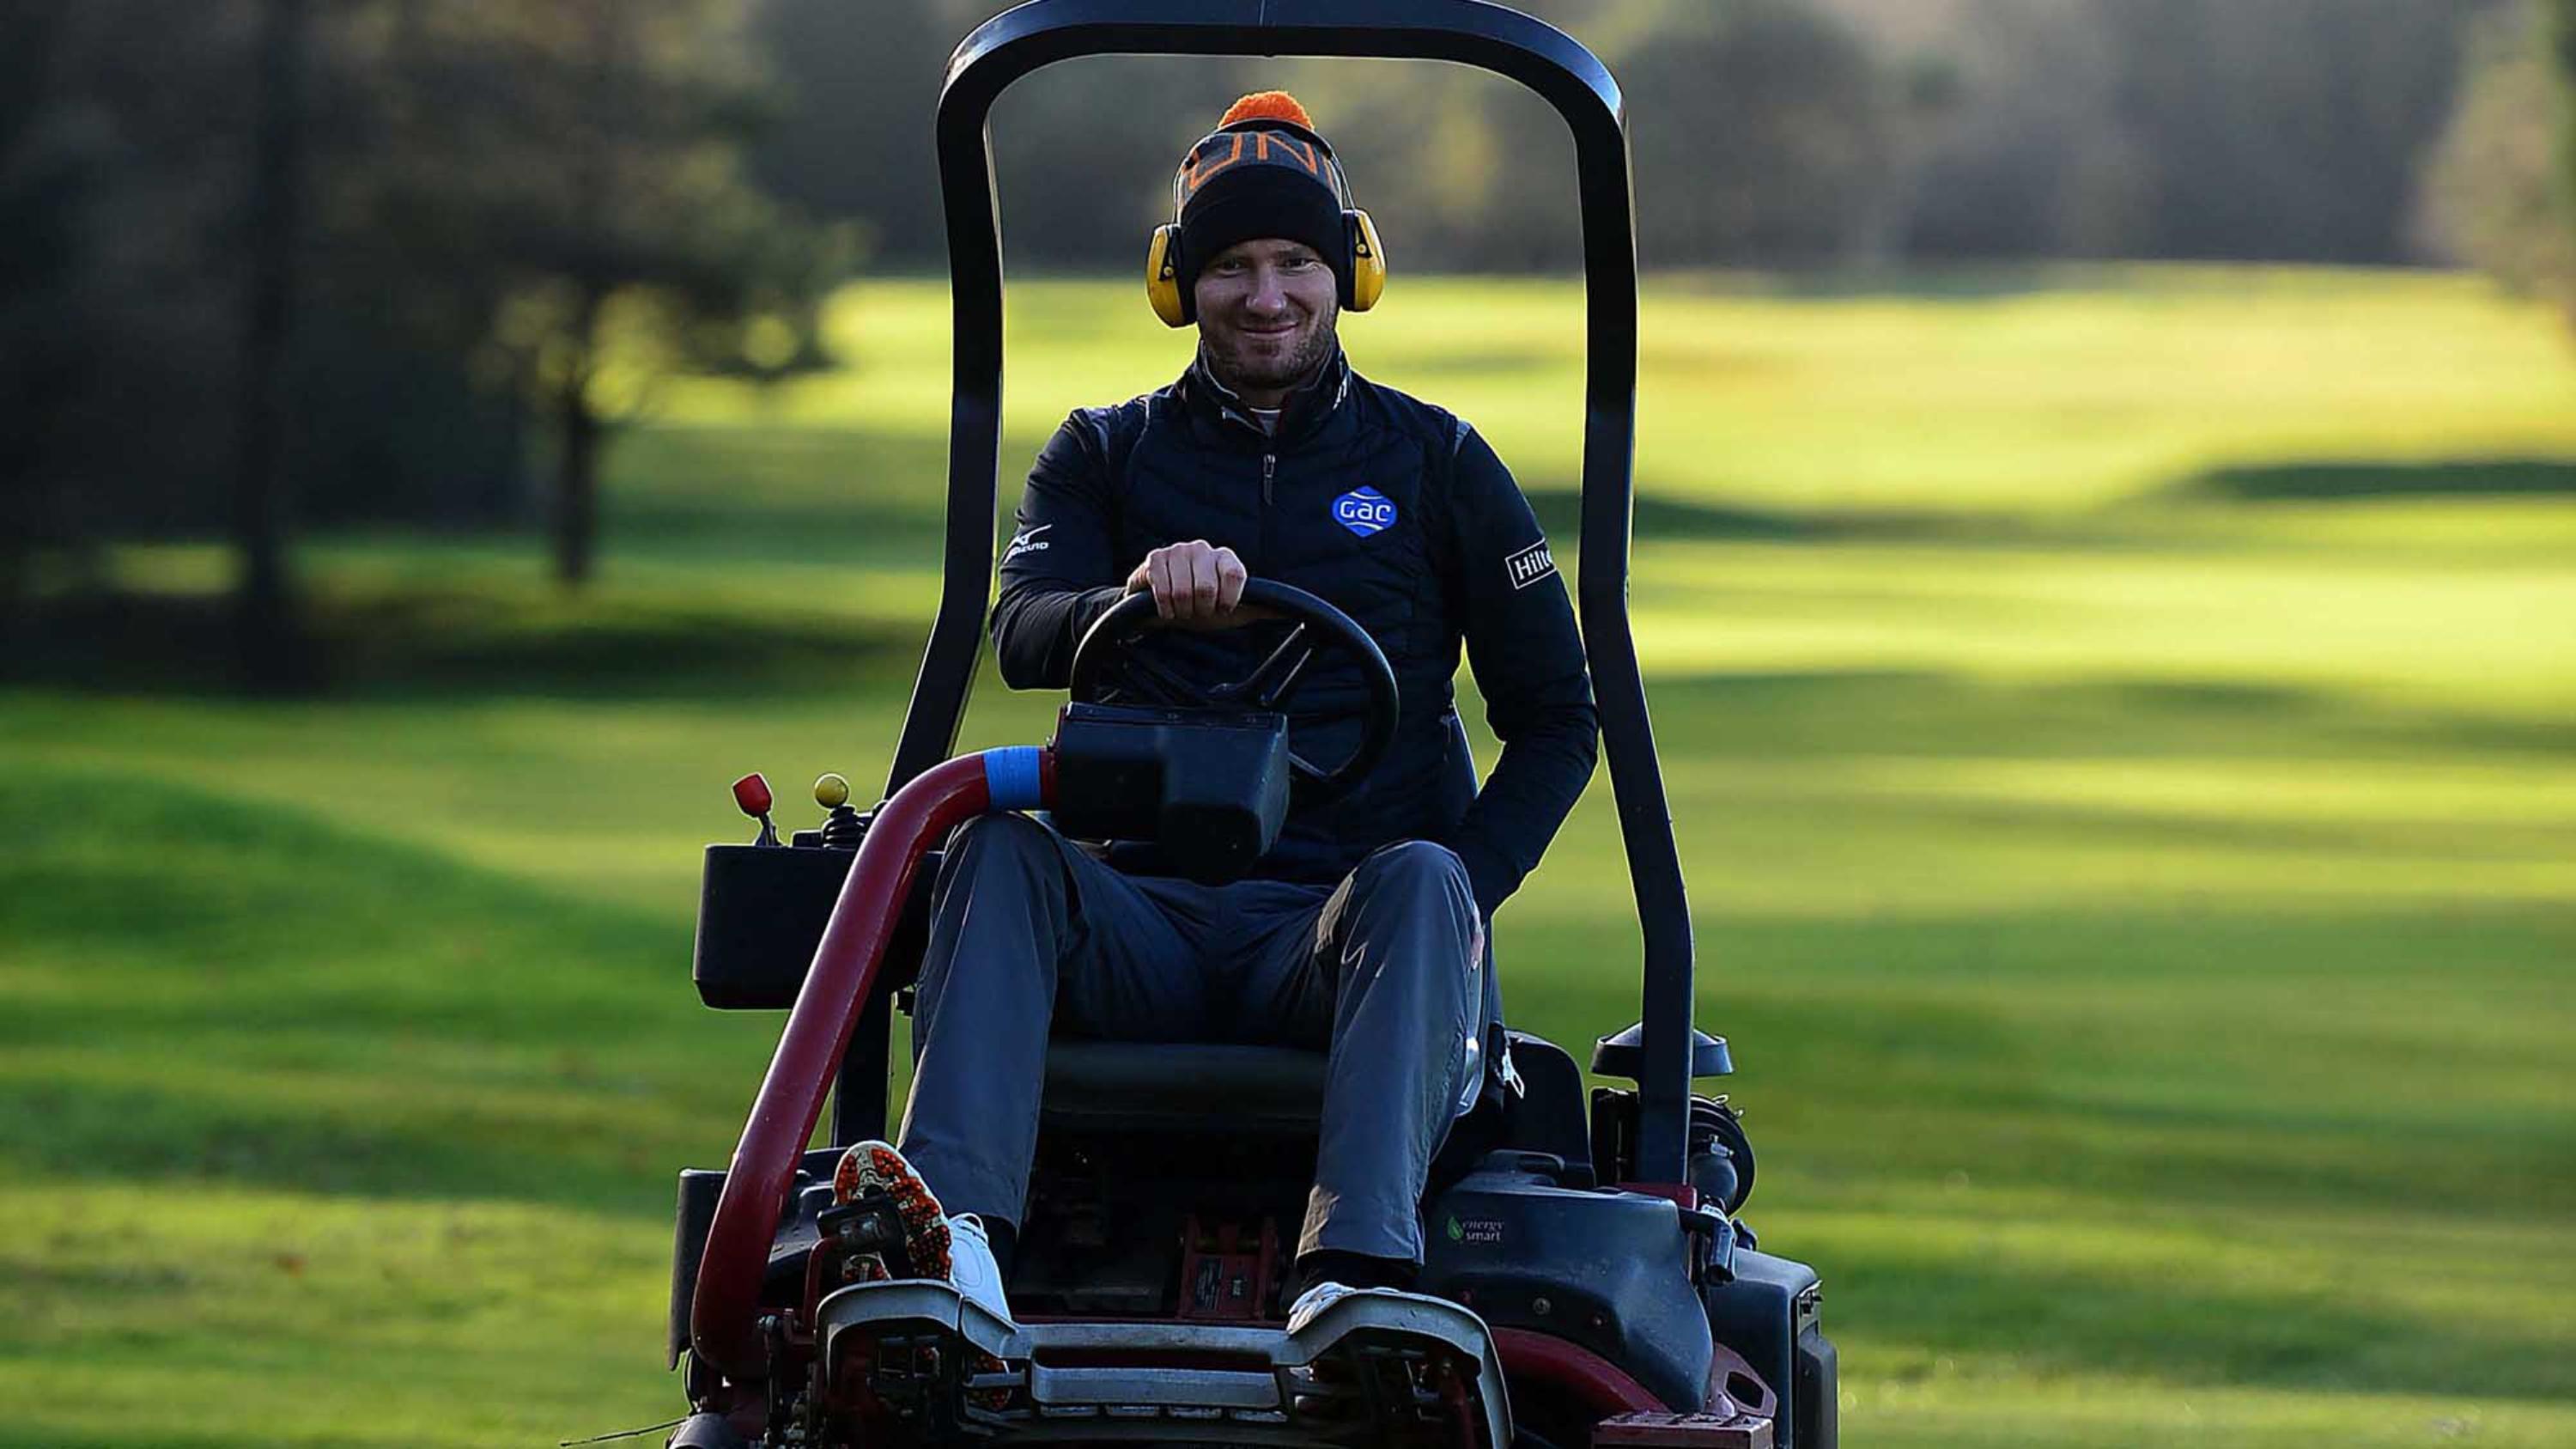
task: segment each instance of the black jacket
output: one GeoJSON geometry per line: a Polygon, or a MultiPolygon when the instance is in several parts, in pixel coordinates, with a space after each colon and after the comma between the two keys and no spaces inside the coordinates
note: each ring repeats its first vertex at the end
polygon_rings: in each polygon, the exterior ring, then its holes
{"type": "MultiPolygon", "coordinates": [[[[1489,914],[1533,868],[1590,776],[1598,724],[1571,605],[1530,507],[1502,462],[1471,426],[1445,411],[1359,377],[1338,354],[1313,383],[1290,398],[1275,435],[1266,434],[1200,366],[1167,388],[1113,407],[1075,410],[1038,456],[1020,504],[991,623],[1003,678],[1015,688],[1063,688],[1080,634],[1117,599],[1130,572],[1152,548],[1198,539],[1235,549],[1250,573],[1312,591],[1345,611],[1375,638],[1396,672],[1403,708],[1390,754],[1358,790],[1337,803],[1295,811],[1258,873],[1276,879],[1333,881],[1377,846],[1408,838],[1443,842],[1463,859],[1481,907],[1489,914]],[[1462,640],[1503,751],[1480,790],[1451,687],[1462,640]]],[[[1302,756],[1328,766],[1349,754],[1362,695],[1355,665],[1327,654],[1291,704],[1291,741],[1302,756]]],[[[1185,675],[1217,682],[1242,676],[1276,638],[1276,625],[1159,637],[1155,643],[1185,675]]]]}

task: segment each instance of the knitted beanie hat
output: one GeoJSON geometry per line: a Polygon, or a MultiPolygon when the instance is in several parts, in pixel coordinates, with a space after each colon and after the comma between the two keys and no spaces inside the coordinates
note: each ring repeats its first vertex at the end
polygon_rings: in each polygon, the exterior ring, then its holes
{"type": "Polygon", "coordinates": [[[1333,270],[1347,296],[1351,258],[1343,212],[1349,203],[1347,183],[1328,143],[1317,134],[1306,108],[1285,92],[1263,91],[1242,97],[1227,110],[1215,130],[1193,147],[1173,181],[1182,241],[1177,281],[1186,297],[1205,263],[1232,245],[1258,238],[1286,238],[1312,247],[1333,270]]]}

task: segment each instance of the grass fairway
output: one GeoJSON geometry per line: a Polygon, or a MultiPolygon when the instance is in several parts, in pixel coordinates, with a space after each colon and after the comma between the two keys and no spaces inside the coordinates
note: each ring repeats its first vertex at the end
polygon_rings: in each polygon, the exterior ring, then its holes
{"type": "MultiPolygon", "coordinates": [[[[2551,320],[2451,276],[2139,270],[1845,297],[1666,282],[1647,296],[1635,609],[1699,932],[1702,1023],[1732,1038],[1762,1172],[1748,1215],[1769,1246],[1820,1265],[1853,1446],[2564,1446],[2576,1438],[2576,368],[2551,320]]],[[[723,787],[739,771],[880,779],[931,599],[946,376],[939,288],[892,282],[851,292],[835,315],[847,369],[763,394],[714,381],[673,384],[614,453],[604,577],[567,601],[516,540],[314,539],[300,557],[337,682],[319,702],[251,706],[194,690],[184,647],[0,696],[0,1445],[533,1445],[668,1419],[679,1401],[659,1362],[673,1170],[724,1162],[778,1023],[699,1010],[685,980],[698,845],[743,835],[723,787]]],[[[1576,457],[1580,291],[1562,283],[1411,282],[1346,332],[1361,367],[1476,418],[1559,518],[1576,457]]],[[[1603,781],[1498,929],[1506,988],[1520,1022],[1574,1044],[1633,1018],[1637,943],[1603,781]]],[[[1120,284],[1047,282],[1015,291],[1008,472],[1070,405],[1156,385],[1183,355],[1120,284]]],[[[180,605],[223,584],[221,554],[174,544],[120,553],[122,583],[180,605]]],[[[964,744],[1035,739],[1052,706],[985,682],[964,744]]]]}

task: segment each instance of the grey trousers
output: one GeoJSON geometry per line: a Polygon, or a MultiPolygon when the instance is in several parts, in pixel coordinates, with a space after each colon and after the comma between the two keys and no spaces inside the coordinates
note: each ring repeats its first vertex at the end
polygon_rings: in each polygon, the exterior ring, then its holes
{"type": "Polygon", "coordinates": [[[1485,1006],[1483,929],[1463,865],[1445,846],[1411,840],[1368,855],[1336,888],[1255,880],[1219,887],[1121,874],[1025,816],[997,814],[970,821],[952,837],[939,877],[913,1021],[915,1075],[898,1145],[949,1210],[1021,1222],[1035,1144],[1047,1040],[1052,1030],[1106,1039],[1293,1045],[1328,1053],[1318,1162],[1297,1251],[1332,1249],[1419,1262],[1418,1204],[1430,1163],[1478,1069],[1485,1006]]]}

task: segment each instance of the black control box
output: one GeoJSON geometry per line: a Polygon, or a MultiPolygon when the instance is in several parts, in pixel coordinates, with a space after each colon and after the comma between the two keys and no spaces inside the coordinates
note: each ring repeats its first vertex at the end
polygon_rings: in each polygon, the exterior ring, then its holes
{"type": "Polygon", "coordinates": [[[782,1009],[793,1005],[857,852],[816,846],[792,847],[716,844],[706,847],[692,968],[694,982],[704,1005],[725,1010],[782,1009]]]}
{"type": "Polygon", "coordinates": [[[1155,842],[1175,872],[1209,885],[1240,879],[1276,841],[1286,814],[1291,783],[1286,718],[1276,713],[1074,703],[1064,707],[1056,736],[1054,826],[1067,837],[1086,840],[1155,842]]]}

